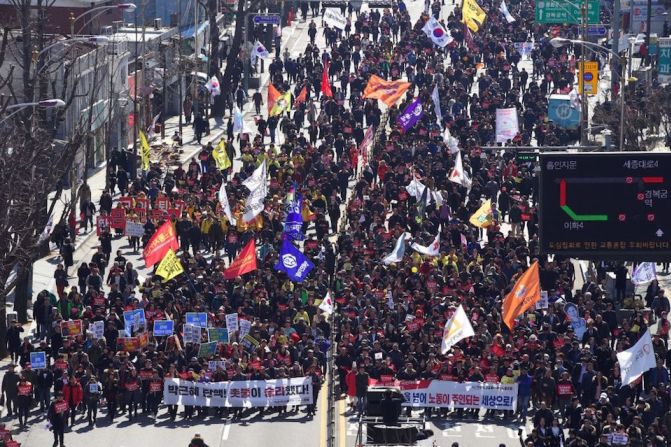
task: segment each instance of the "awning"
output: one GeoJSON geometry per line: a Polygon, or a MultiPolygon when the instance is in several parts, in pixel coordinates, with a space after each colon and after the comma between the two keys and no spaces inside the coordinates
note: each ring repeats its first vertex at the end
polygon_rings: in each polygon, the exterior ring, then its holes
{"type": "MultiPolygon", "coordinates": [[[[182,38],[193,38],[194,34],[195,27],[196,26],[192,25],[181,29],[180,33],[182,38]]],[[[202,34],[205,28],[208,26],[208,22],[204,22],[198,26],[198,34],[202,34]]]]}

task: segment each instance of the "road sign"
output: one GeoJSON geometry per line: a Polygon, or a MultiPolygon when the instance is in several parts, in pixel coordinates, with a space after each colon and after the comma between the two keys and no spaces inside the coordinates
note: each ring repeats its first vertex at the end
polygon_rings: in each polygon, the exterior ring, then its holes
{"type": "Polygon", "coordinates": [[[539,196],[540,244],[542,253],[556,253],[583,259],[610,259],[652,261],[671,258],[671,244],[666,234],[671,226],[671,197],[668,193],[671,188],[671,153],[655,152],[614,152],[610,153],[545,153],[540,156],[540,187],[539,196]]]}
{"type": "Polygon", "coordinates": [[[255,15],[253,18],[254,23],[258,25],[260,24],[271,25],[280,25],[280,16],[276,14],[263,14],[259,15],[255,15]]]}
{"type": "MultiPolygon", "coordinates": [[[[535,17],[536,23],[557,24],[581,24],[581,13],[580,8],[576,8],[574,4],[568,0],[536,0],[535,17]]],[[[600,0],[588,0],[588,5],[587,18],[588,24],[600,24],[600,0]]]]}
{"type": "Polygon", "coordinates": [[[598,36],[602,37],[607,35],[607,29],[605,25],[589,25],[587,28],[587,34],[590,36],[598,36]]]}
{"type": "Polygon", "coordinates": [[[657,65],[658,73],[658,78],[661,83],[671,83],[671,37],[658,38],[658,43],[659,53],[657,65]]]}

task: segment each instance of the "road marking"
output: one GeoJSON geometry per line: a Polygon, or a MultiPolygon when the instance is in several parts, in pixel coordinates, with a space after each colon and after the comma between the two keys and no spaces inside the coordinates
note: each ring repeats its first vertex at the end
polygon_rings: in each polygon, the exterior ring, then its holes
{"type": "Polygon", "coordinates": [[[341,399],[337,401],[337,415],[336,413],[337,421],[338,441],[339,447],[345,447],[347,443],[347,423],[346,416],[344,416],[345,410],[345,399],[341,399]]]}
{"type": "MultiPolygon", "coordinates": [[[[327,405],[328,391],[329,393],[328,387],[326,383],[322,385],[322,389],[320,393],[320,399],[318,403],[318,410],[320,414],[320,447],[326,447],[327,443],[328,430],[327,427],[327,405]],[[324,388],[326,389],[324,392],[324,388]]],[[[326,378],[329,380],[329,377],[326,378]]]]}
{"type": "Polygon", "coordinates": [[[228,440],[231,427],[231,425],[230,421],[226,421],[226,422],[222,431],[222,438],[221,436],[222,441],[224,441],[228,440]]]}
{"type": "Polygon", "coordinates": [[[492,435],[492,436],[484,434],[485,433],[492,433],[493,435],[494,429],[492,426],[480,424],[476,424],[476,430],[475,437],[480,438],[494,438],[496,437],[492,435]]]}

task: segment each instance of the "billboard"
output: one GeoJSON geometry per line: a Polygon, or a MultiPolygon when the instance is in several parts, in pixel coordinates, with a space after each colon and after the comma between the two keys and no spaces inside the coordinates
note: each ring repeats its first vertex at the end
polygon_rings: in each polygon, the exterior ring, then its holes
{"type": "Polygon", "coordinates": [[[598,257],[604,259],[657,261],[671,258],[671,202],[669,195],[671,188],[671,153],[660,153],[619,152],[615,153],[563,153],[541,154],[540,159],[539,223],[541,251],[545,253],[555,253],[586,259],[598,257]]]}

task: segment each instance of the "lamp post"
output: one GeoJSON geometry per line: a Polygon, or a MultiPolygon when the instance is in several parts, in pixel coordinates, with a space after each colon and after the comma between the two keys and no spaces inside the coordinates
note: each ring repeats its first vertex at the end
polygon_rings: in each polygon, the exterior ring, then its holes
{"type": "MultiPolygon", "coordinates": [[[[571,43],[596,48],[609,53],[620,59],[621,70],[620,77],[621,89],[620,96],[621,108],[620,115],[619,150],[623,151],[624,133],[624,121],[625,99],[625,90],[626,80],[625,75],[627,63],[627,58],[624,56],[620,57],[620,55],[609,49],[596,43],[575,39],[569,39],[557,37],[549,40],[553,47],[558,48],[571,43]]],[[[588,119],[586,115],[583,122],[587,125],[588,119]]],[[[584,110],[588,111],[587,106],[584,110]]]]}
{"type": "Polygon", "coordinates": [[[29,107],[38,107],[44,109],[61,108],[65,106],[65,102],[60,99],[47,99],[35,102],[20,103],[7,106],[6,110],[16,110],[3,119],[0,123],[1,124],[3,123],[23,109],[29,107]]]}
{"type": "Polygon", "coordinates": [[[90,22],[100,15],[105,11],[114,9],[118,10],[131,12],[136,9],[136,5],[132,3],[121,3],[121,4],[96,7],[88,10],[78,16],[71,19],[71,24],[70,35],[73,36],[75,35],[75,22],[81,18],[93,12],[98,12],[93,16],[86,22],[90,22]]]}

